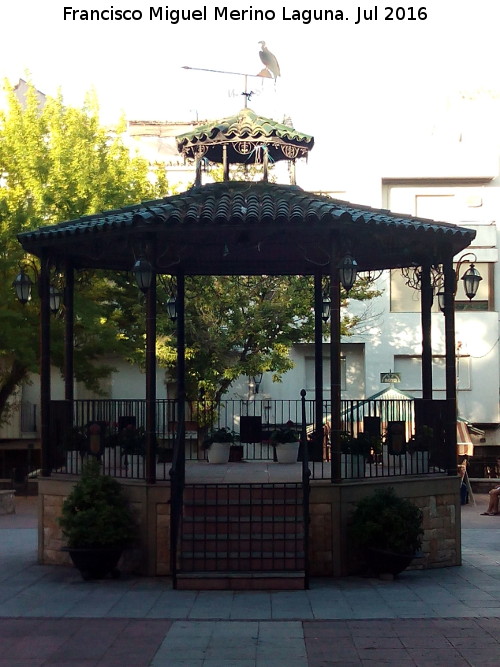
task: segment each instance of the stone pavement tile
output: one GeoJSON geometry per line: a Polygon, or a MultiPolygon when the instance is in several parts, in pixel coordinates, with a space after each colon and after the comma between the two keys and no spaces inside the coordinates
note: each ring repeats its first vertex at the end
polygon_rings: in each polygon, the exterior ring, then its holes
{"type": "Polygon", "coordinates": [[[347,620],[346,623],[353,637],[357,637],[361,636],[367,638],[373,637],[376,638],[380,637],[393,638],[398,636],[394,626],[394,622],[390,620],[367,620],[363,621],[347,620]]]}
{"type": "MultiPolygon", "coordinates": [[[[451,615],[457,617],[469,618],[481,615],[481,609],[457,602],[453,604],[432,604],[430,616],[435,617],[446,617],[451,615]]],[[[417,617],[422,615],[416,614],[417,617]]]]}
{"type": "Polygon", "coordinates": [[[8,638],[22,637],[33,633],[40,625],[40,621],[36,619],[4,618],[0,619],[0,640],[8,638]]]}
{"type": "Polygon", "coordinates": [[[499,640],[487,633],[485,633],[480,636],[475,636],[453,637],[447,638],[450,644],[459,649],[465,648],[469,649],[482,648],[490,648],[495,645],[499,650],[499,664],[500,662],[500,647],[499,640]]]}
{"type": "MultiPolygon", "coordinates": [[[[266,657],[258,658],[255,663],[255,667],[309,667],[308,662],[306,657],[300,658],[289,658],[289,657],[281,659],[273,656],[266,657]]],[[[239,667],[238,662],[231,662],[225,667],[239,667]]],[[[209,667],[222,667],[220,664],[214,664],[209,667]]]]}
{"type": "Polygon", "coordinates": [[[58,652],[67,640],[64,635],[54,636],[44,636],[30,635],[16,641],[11,641],[8,646],[2,646],[2,657],[14,660],[25,659],[41,659],[46,660],[50,658],[58,652]]]}
{"type": "Polygon", "coordinates": [[[206,656],[206,652],[211,640],[215,623],[211,621],[174,621],[169,631],[161,643],[151,663],[153,667],[159,667],[184,664],[191,665],[202,665],[206,656]]]}
{"type": "Polygon", "coordinates": [[[102,657],[99,664],[112,666],[129,665],[133,667],[148,666],[172,625],[172,621],[154,620],[143,620],[139,621],[134,619],[128,622],[125,628],[117,637],[102,657]]]}
{"type": "Polygon", "coordinates": [[[454,649],[424,648],[409,648],[407,650],[410,657],[418,667],[470,667],[470,663],[459,652],[454,649]]]}
{"type": "Polygon", "coordinates": [[[271,597],[269,593],[263,592],[237,592],[234,596],[230,613],[230,619],[239,619],[260,620],[271,619],[272,615],[271,606],[271,597]]]}
{"type": "Polygon", "coordinates": [[[161,590],[153,591],[147,591],[134,590],[125,592],[109,610],[108,616],[116,617],[137,618],[142,618],[146,617],[155,604],[161,594],[161,590]]]}
{"type": "Polygon", "coordinates": [[[277,667],[281,664],[285,667],[307,667],[307,663],[301,622],[245,621],[175,621],[162,643],[151,664],[154,666],[183,664],[221,667],[226,664],[235,667],[260,667],[268,664],[277,667]]]}
{"type": "Polygon", "coordinates": [[[41,667],[45,664],[43,660],[37,659],[22,660],[9,659],[5,659],[0,657],[0,667],[41,667]]]}
{"type": "Polygon", "coordinates": [[[352,638],[336,638],[330,637],[326,638],[314,637],[310,637],[306,639],[306,651],[309,664],[333,663],[342,664],[347,663],[355,659],[359,659],[352,638]]]}
{"type": "Polygon", "coordinates": [[[367,649],[373,650],[386,649],[400,649],[404,648],[402,643],[399,637],[391,636],[385,636],[385,633],[382,633],[378,636],[366,636],[362,633],[357,633],[352,636],[353,643],[357,650],[361,652],[367,649]]]}
{"type": "Polygon", "coordinates": [[[65,642],[52,654],[51,659],[56,662],[66,660],[70,662],[74,660],[92,660],[96,661],[102,658],[102,657],[115,641],[119,634],[123,632],[130,621],[123,619],[82,619],[78,630],[67,637],[65,642]]]}
{"type": "Polygon", "coordinates": [[[159,618],[184,619],[190,616],[193,605],[198,595],[196,591],[176,591],[172,590],[170,591],[161,592],[147,614],[147,618],[159,618]]]}
{"type": "Polygon", "coordinates": [[[308,595],[306,591],[296,591],[292,592],[274,593],[271,598],[272,614],[272,619],[314,619],[313,612],[309,600],[308,595]]]}
{"type": "Polygon", "coordinates": [[[348,620],[333,620],[331,621],[307,621],[303,623],[303,633],[306,640],[311,638],[323,641],[323,640],[331,644],[333,638],[334,642],[339,638],[351,638],[352,632],[348,620]]]}
{"type": "MultiPolygon", "coordinates": [[[[484,622],[474,618],[438,618],[431,621],[431,626],[441,632],[448,638],[477,637],[484,635],[484,622]]],[[[498,619],[496,623],[500,623],[498,619]]]]}
{"type": "Polygon", "coordinates": [[[103,580],[99,583],[95,582],[84,582],[88,586],[86,594],[80,597],[77,595],[73,601],[73,605],[68,609],[65,615],[74,617],[85,618],[100,618],[108,616],[115,605],[118,604],[124,593],[117,588],[107,588],[107,580],[103,580]]]}
{"type": "Polygon", "coordinates": [[[500,660],[500,647],[495,651],[484,649],[462,649],[461,653],[463,657],[468,663],[474,667],[498,667],[500,660]]]}
{"type": "Polygon", "coordinates": [[[500,640],[500,622],[497,616],[496,618],[485,618],[477,619],[477,626],[481,628],[489,633],[494,637],[500,640]]]}
{"type": "Polygon", "coordinates": [[[189,614],[189,618],[196,619],[229,619],[231,615],[231,611],[234,593],[230,591],[212,591],[210,592],[201,592],[197,594],[193,601],[192,607],[189,614]]]}

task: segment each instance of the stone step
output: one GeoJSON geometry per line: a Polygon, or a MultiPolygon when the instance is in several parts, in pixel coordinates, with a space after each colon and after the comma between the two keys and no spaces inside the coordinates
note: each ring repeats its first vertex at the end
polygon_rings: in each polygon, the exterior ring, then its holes
{"type": "Polygon", "coordinates": [[[295,572],[278,572],[268,573],[254,572],[194,573],[177,573],[177,590],[301,590],[305,589],[305,574],[303,570],[295,572]]]}

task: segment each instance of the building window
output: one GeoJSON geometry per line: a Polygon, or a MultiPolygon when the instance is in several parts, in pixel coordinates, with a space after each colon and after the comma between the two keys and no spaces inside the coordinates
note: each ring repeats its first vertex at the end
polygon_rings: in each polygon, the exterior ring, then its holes
{"type": "MultiPolygon", "coordinates": [[[[307,392],[315,391],[315,361],[314,357],[305,357],[305,364],[306,388],[307,392]]],[[[329,394],[331,378],[330,369],[330,357],[323,357],[323,383],[325,392],[329,394]]],[[[347,374],[346,367],[346,358],[343,354],[341,357],[341,390],[345,392],[347,384],[346,378],[347,374]]]]}
{"type": "MultiPolygon", "coordinates": [[[[422,375],[421,356],[397,355],[394,358],[394,370],[401,374],[401,382],[397,388],[410,392],[414,391],[421,391],[422,387],[422,375]]],[[[458,355],[456,359],[457,385],[458,390],[466,391],[471,389],[471,358],[467,355],[458,355]]],[[[445,357],[440,355],[435,355],[432,359],[432,368],[433,390],[438,391],[446,391],[445,357]]]]}

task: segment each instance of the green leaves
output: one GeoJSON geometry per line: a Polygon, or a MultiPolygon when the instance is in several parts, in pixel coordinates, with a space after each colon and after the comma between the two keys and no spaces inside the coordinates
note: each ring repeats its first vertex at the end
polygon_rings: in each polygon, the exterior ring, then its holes
{"type": "Polygon", "coordinates": [[[401,554],[412,554],[418,551],[421,547],[423,531],[422,526],[423,515],[421,510],[408,499],[397,497],[393,488],[383,488],[366,497],[357,503],[356,508],[352,516],[349,531],[355,543],[364,548],[374,548],[391,551],[401,554]]]}
{"type": "MultiPolygon", "coordinates": [[[[8,103],[7,110],[0,113],[0,418],[4,417],[9,394],[38,366],[38,306],[36,290],[33,291],[33,302],[23,307],[18,304],[11,285],[21,262],[27,261],[36,270],[36,261],[25,257],[16,237],[21,232],[85,215],[134,203],[166,194],[166,181],[163,173],[156,181],[150,178],[148,162],[141,158],[131,156],[123,140],[124,124],[118,129],[108,130],[100,125],[97,100],[90,94],[82,109],[66,106],[61,95],[43,100],[32,84],[28,85],[23,105],[16,96],[13,88],[6,82],[8,103]]],[[[75,373],[78,381],[83,381],[90,389],[99,390],[99,380],[109,374],[111,367],[94,363],[98,358],[110,352],[129,356],[137,340],[122,336],[124,328],[113,285],[106,276],[97,272],[93,274],[77,274],[75,294],[75,373]]],[[[62,367],[62,322],[52,318],[53,361],[62,367]]],[[[121,291],[125,299],[137,301],[136,290],[123,283],[121,291]]]]}
{"type": "Polygon", "coordinates": [[[121,486],[114,478],[100,474],[100,465],[98,459],[89,459],[84,466],[81,478],[75,485],[69,496],[63,502],[62,513],[58,520],[69,547],[88,547],[121,546],[126,544],[133,539],[136,533],[134,522],[121,486]]]}

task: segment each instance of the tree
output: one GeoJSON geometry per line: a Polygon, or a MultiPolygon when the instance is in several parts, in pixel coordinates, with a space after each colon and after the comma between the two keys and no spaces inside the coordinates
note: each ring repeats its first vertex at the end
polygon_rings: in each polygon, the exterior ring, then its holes
{"type": "MultiPolygon", "coordinates": [[[[300,276],[212,276],[198,276],[186,278],[186,389],[190,400],[198,399],[199,394],[218,403],[235,380],[242,375],[253,376],[261,372],[273,372],[273,381],[281,381],[282,376],[294,366],[288,352],[294,344],[312,341],[314,333],[313,292],[312,278],[300,276]]],[[[158,318],[158,362],[173,372],[176,358],[174,332],[166,318],[158,318]]],[[[360,300],[370,299],[378,294],[366,279],[359,279],[348,297],[360,300]]],[[[342,321],[342,334],[347,335],[354,330],[360,319],[345,312],[342,321]]],[[[347,304],[346,295],[342,303],[347,304]]]]}
{"type": "MultiPolygon", "coordinates": [[[[10,397],[38,366],[38,304],[28,304],[24,307],[17,302],[10,284],[26,259],[36,269],[34,258],[26,258],[16,238],[17,233],[104,210],[115,208],[166,194],[167,182],[159,168],[154,169],[153,179],[148,163],[142,158],[131,156],[123,140],[124,122],[111,132],[100,125],[97,99],[89,94],[82,109],[65,106],[61,95],[41,101],[39,92],[29,83],[26,98],[20,102],[13,88],[6,81],[7,107],[0,115],[0,336],[0,420],[6,419],[10,397]]],[[[109,373],[110,368],[93,362],[110,350],[121,350],[125,356],[131,341],[121,335],[114,312],[117,306],[111,294],[115,286],[110,277],[82,272],[77,277],[75,312],[75,375],[90,387],[97,388],[99,379],[109,373]]],[[[56,334],[53,338],[53,361],[62,365],[61,336],[56,334]]],[[[62,326],[56,318],[53,325],[56,329],[62,326]]]]}

